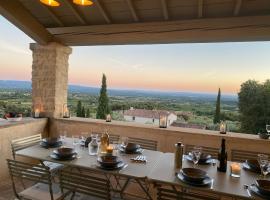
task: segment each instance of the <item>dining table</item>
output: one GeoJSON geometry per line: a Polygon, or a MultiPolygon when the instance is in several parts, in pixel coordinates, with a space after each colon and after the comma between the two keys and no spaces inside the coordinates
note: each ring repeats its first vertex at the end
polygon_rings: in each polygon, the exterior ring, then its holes
{"type": "MultiPolygon", "coordinates": [[[[262,179],[261,175],[247,170],[241,169],[241,173],[239,178],[237,178],[230,176],[230,166],[231,162],[228,161],[227,173],[217,171],[216,161],[213,158],[213,163],[206,165],[195,165],[184,157],[182,167],[194,167],[206,171],[209,177],[213,179],[211,185],[204,187],[197,187],[186,184],[179,180],[176,175],[181,171],[174,168],[174,153],[165,153],[158,151],[148,150],[144,149],[142,153],[147,159],[147,163],[140,163],[132,161],[132,158],[136,157],[136,155],[117,152],[118,154],[123,160],[126,165],[122,169],[114,170],[109,170],[101,169],[97,164],[97,156],[89,155],[87,147],[79,147],[77,159],[64,161],[62,160],[55,160],[50,156],[55,148],[43,148],[38,144],[18,151],[15,153],[19,156],[35,159],[41,161],[48,161],[57,163],[72,167],[78,167],[87,169],[100,171],[103,173],[126,178],[129,180],[146,180],[154,185],[158,184],[162,184],[185,188],[185,189],[210,193],[222,197],[219,199],[260,199],[249,191],[248,187],[258,179],[262,179]]],[[[138,182],[149,199],[154,199],[149,192],[149,190],[145,188],[142,182],[138,181],[138,182]]],[[[63,145],[69,147],[73,147],[72,140],[71,138],[67,138],[63,145]]],[[[123,193],[125,188],[122,188],[120,192],[123,193]]],[[[265,178],[269,180],[269,176],[265,178]]]]}

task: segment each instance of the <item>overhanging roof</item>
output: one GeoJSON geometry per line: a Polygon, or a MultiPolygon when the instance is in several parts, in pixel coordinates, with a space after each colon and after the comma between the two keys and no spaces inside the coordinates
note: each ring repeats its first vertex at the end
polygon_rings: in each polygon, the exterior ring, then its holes
{"type": "Polygon", "coordinates": [[[174,43],[183,42],[215,42],[238,41],[257,41],[270,40],[270,0],[93,0],[95,5],[88,7],[83,7],[74,5],[71,0],[58,0],[62,6],[55,8],[51,8],[43,5],[37,0],[0,0],[0,13],[37,42],[43,44],[53,41],[57,41],[67,45],[75,46],[78,45],[102,45],[135,44],[174,43]]]}

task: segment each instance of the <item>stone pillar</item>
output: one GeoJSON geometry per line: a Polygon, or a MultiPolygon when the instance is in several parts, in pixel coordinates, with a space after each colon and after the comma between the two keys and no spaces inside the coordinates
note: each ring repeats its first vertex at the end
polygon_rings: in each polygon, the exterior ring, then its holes
{"type": "Polygon", "coordinates": [[[31,43],[30,48],[33,52],[32,75],[32,106],[33,110],[40,109],[41,115],[42,117],[57,118],[62,116],[63,105],[67,103],[68,77],[68,60],[72,50],[70,47],[57,43],[51,43],[47,45],[40,45],[36,43],[31,43]]]}

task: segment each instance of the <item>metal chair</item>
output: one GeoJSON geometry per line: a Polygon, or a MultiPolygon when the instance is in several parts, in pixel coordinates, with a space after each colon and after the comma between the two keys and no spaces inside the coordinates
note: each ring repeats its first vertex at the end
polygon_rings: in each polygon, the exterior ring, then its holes
{"type": "Polygon", "coordinates": [[[72,194],[71,199],[73,199],[74,198],[76,193],[83,194],[91,197],[86,198],[89,199],[92,197],[109,200],[111,199],[110,188],[110,183],[108,179],[104,176],[104,179],[102,175],[102,174],[96,172],[90,171],[81,168],[66,168],[61,170],[60,171],[60,187],[62,192],[66,190],[73,193],[72,194]],[[74,172],[75,170],[76,169],[77,172],[74,172]]]}
{"type": "Polygon", "coordinates": [[[174,186],[176,185],[163,185],[157,184],[157,200],[217,200],[221,198],[217,195],[207,192],[200,191],[196,191],[186,190],[185,188],[174,186]]]}
{"type": "Polygon", "coordinates": [[[62,198],[62,194],[59,187],[56,183],[52,183],[52,177],[48,167],[42,165],[26,163],[19,161],[7,159],[8,166],[14,192],[15,196],[19,199],[43,200],[50,200],[48,199],[54,200],[62,198]],[[19,182],[21,183],[24,189],[24,190],[18,193],[17,190],[19,182]],[[26,189],[25,186],[26,182],[27,184],[31,183],[30,187],[26,189]],[[15,181],[18,179],[20,181],[15,181]]]}
{"type": "Polygon", "coordinates": [[[150,150],[157,151],[157,141],[147,139],[143,139],[139,138],[129,137],[128,140],[130,142],[138,144],[144,149],[150,150]]]}
{"type": "MultiPolygon", "coordinates": [[[[219,150],[218,148],[209,147],[201,146],[202,147],[202,151],[203,153],[211,155],[212,158],[216,159],[218,158],[218,154],[219,150]]],[[[189,154],[187,153],[191,152],[195,145],[191,145],[187,144],[186,146],[185,144],[185,154],[189,154]]]]}
{"type": "MultiPolygon", "coordinates": [[[[11,143],[12,155],[14,160],[16,160],[16,152],[35,145],[38,144],[41,140],[41,134],[37,134],[35,135],[34,135],[17,139],[12,140],[11,143]]],[[[45,161],[44,160],[43,165],[48,166],[51,171],[56,171],[64,166],[60,164],[47,161],[45,161]]]]}
{"type": "MultiPolygon", "coordinates": [[[[258,154],[262,154],[262,153],[263,152],[253,152],[249,151],[237,150],[232,150],[231,153],[231,160],[235,162],[244,162],[249,159],[257,159],[258,155],[258,154]]],[[[268,156],[270,157],[270,154],[264,153],[263,154],[269,155],[268,156]]]]}

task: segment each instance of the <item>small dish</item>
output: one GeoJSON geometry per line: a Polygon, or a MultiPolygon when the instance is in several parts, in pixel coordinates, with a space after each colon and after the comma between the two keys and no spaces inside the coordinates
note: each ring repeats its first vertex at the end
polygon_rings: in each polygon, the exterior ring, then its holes
{"type": "Polygon", "coordinates": [[[122,162],[122,159],[120,157],[109,155],[106,155],[98,157],[98,159],[97,160],[100,165],[107,167],[113,167],[117,165],[121,162],[122,162]]]}
{"type": "Polygon", "coordinates": [[[209,186],[213,183],[213,179],[207,176],[207,177],[202,180],[204,181],[199,182],[189,181],[184,177],[182,173],[177,173],[177,178],[184,183],[192,186],[203,187],[209,186]]]}
{"type": "Polygon", "coordinates": [[[181,169],[180,173],[183,175],[184,179],[185,179],[190,182],[203,182],[204,179],[208,177],[207,173],[204,171],[199,169],[193,168],[184,168],[182,169],[181,169]]]}
{"type": "Polygon", "coordinates": [[[139,145],[135,143],[128,143],[125,148],[126,151],[130,152],[134,152],[141,147],[139,146],[141,145],[139,145]]]}
{"type": "Polygon", "coordinates": [[[73,148],[63,147],[64,148],[59,148],[53,151],[53,153],[57,155],[58,157],[65,158],[71,157],[75,154],[76,154],[75,150],[73,148]]]}

